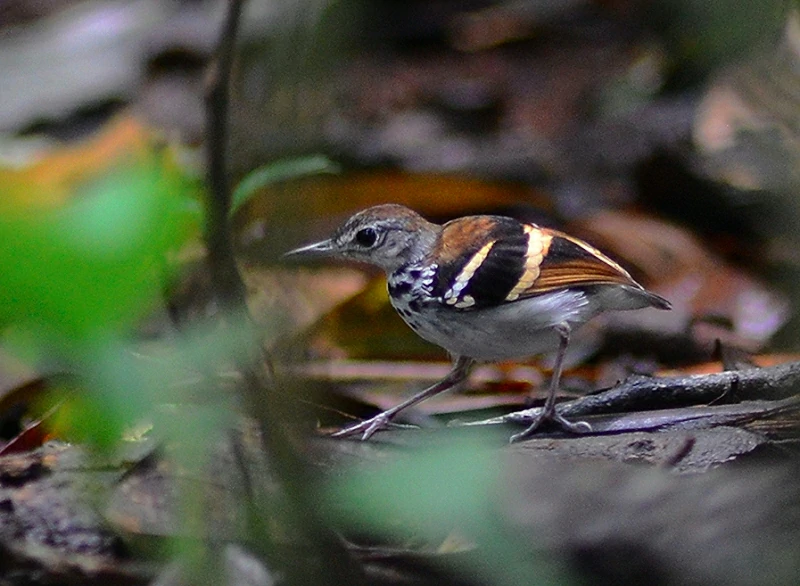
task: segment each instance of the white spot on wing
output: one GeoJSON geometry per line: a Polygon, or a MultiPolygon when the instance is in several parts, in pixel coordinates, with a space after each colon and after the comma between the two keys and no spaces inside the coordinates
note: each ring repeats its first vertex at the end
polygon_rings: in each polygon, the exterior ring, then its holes
{"type": "Polygon", "coordinates": [[[466,288],[470,280],[486,258],[494,245],[496,241],[490,241],[474,254],[462,269],[456,276],[452,285],[445,293],[443,297],[446,303],[460,308],[464,307],[468,307],[475,304],[475,300],[470,295],[460,300],[458,298],[463,290],[466,288]]]}
{"type": "Polygon", "coordinates": [[[475,300],[471,295],[466,295],[457,303],[455,303],[455,307],[460,308],[465,308],[473,306],[475,304],[475,300]]]}

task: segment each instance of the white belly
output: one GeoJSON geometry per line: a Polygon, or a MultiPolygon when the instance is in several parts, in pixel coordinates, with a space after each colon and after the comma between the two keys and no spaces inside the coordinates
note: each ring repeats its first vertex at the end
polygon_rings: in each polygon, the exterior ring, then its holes
{"type": "Polygon", "coordinates": [[[563,290],[502,305],[497,307],[472,311],[459,311],[434,305],[421,308],[422,312],[408,316],[407,312],[400,312],[401,316],[419,336],[444,348],[452,354],[488,361],[523,358],[540,354],[556,349],[560,340],[553,326],[566,321],[573,329],[578,327],[596,315],[600,309],[580,291],[563,290]]]}

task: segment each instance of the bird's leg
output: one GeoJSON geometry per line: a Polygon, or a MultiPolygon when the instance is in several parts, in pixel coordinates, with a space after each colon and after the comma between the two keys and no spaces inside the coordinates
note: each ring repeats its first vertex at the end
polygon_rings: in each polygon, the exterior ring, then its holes
{"type": "Polygon", "coordinates": [[[459,356],[452,369],[445,378],[394,407],[384,411],[372,418],[355,425],[345,428],[333,434],[332,437],[343,437],[361,434],[361,440],[367,440],[377,431],[383,428],[400,412],[430,397],[434,396],[451,388],[465,380],[475,363],[474,359],[459,356]]]}
{"type": "Polygon", "coordinates": [[[559,335],[560,341],[555,364],[547,397],[542,411],[530,425],[522,432],[512,435],[510,439],[511,444],[529,438],[545,420],[550,420],[560,425],[564,430],[574,433],[584,433],[591,432],[591,426],[584,421],[571,422],[556,412],[555,403],[556,394],[558,390],[571,329],[567,323],[557,325],[556,330],[559,335]]]}

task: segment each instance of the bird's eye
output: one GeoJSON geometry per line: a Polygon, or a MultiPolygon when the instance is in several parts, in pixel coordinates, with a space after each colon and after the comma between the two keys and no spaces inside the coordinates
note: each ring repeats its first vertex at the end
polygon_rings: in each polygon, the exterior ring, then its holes
{"type": "Polygon", "coordinates": [[[356,233],[354,239],[357,244],[363,247],[368,248],[372,246],[377,242],[378,235],[375,229],[371,228],[363,228],[356,233]]]}

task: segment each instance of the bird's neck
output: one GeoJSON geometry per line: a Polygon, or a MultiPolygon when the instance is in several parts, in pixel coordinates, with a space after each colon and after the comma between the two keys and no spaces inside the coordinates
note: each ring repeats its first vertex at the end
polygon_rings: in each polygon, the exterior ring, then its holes
{"type": "Polygon", "coordinates": [[[414,232],[410,232],[397,253],[388,258],[381,264],[388,276],[404,272],[410,267],[420,267],[428,264],[428,259],[441,229],[437,224],[426,223],[414,232]]]}

